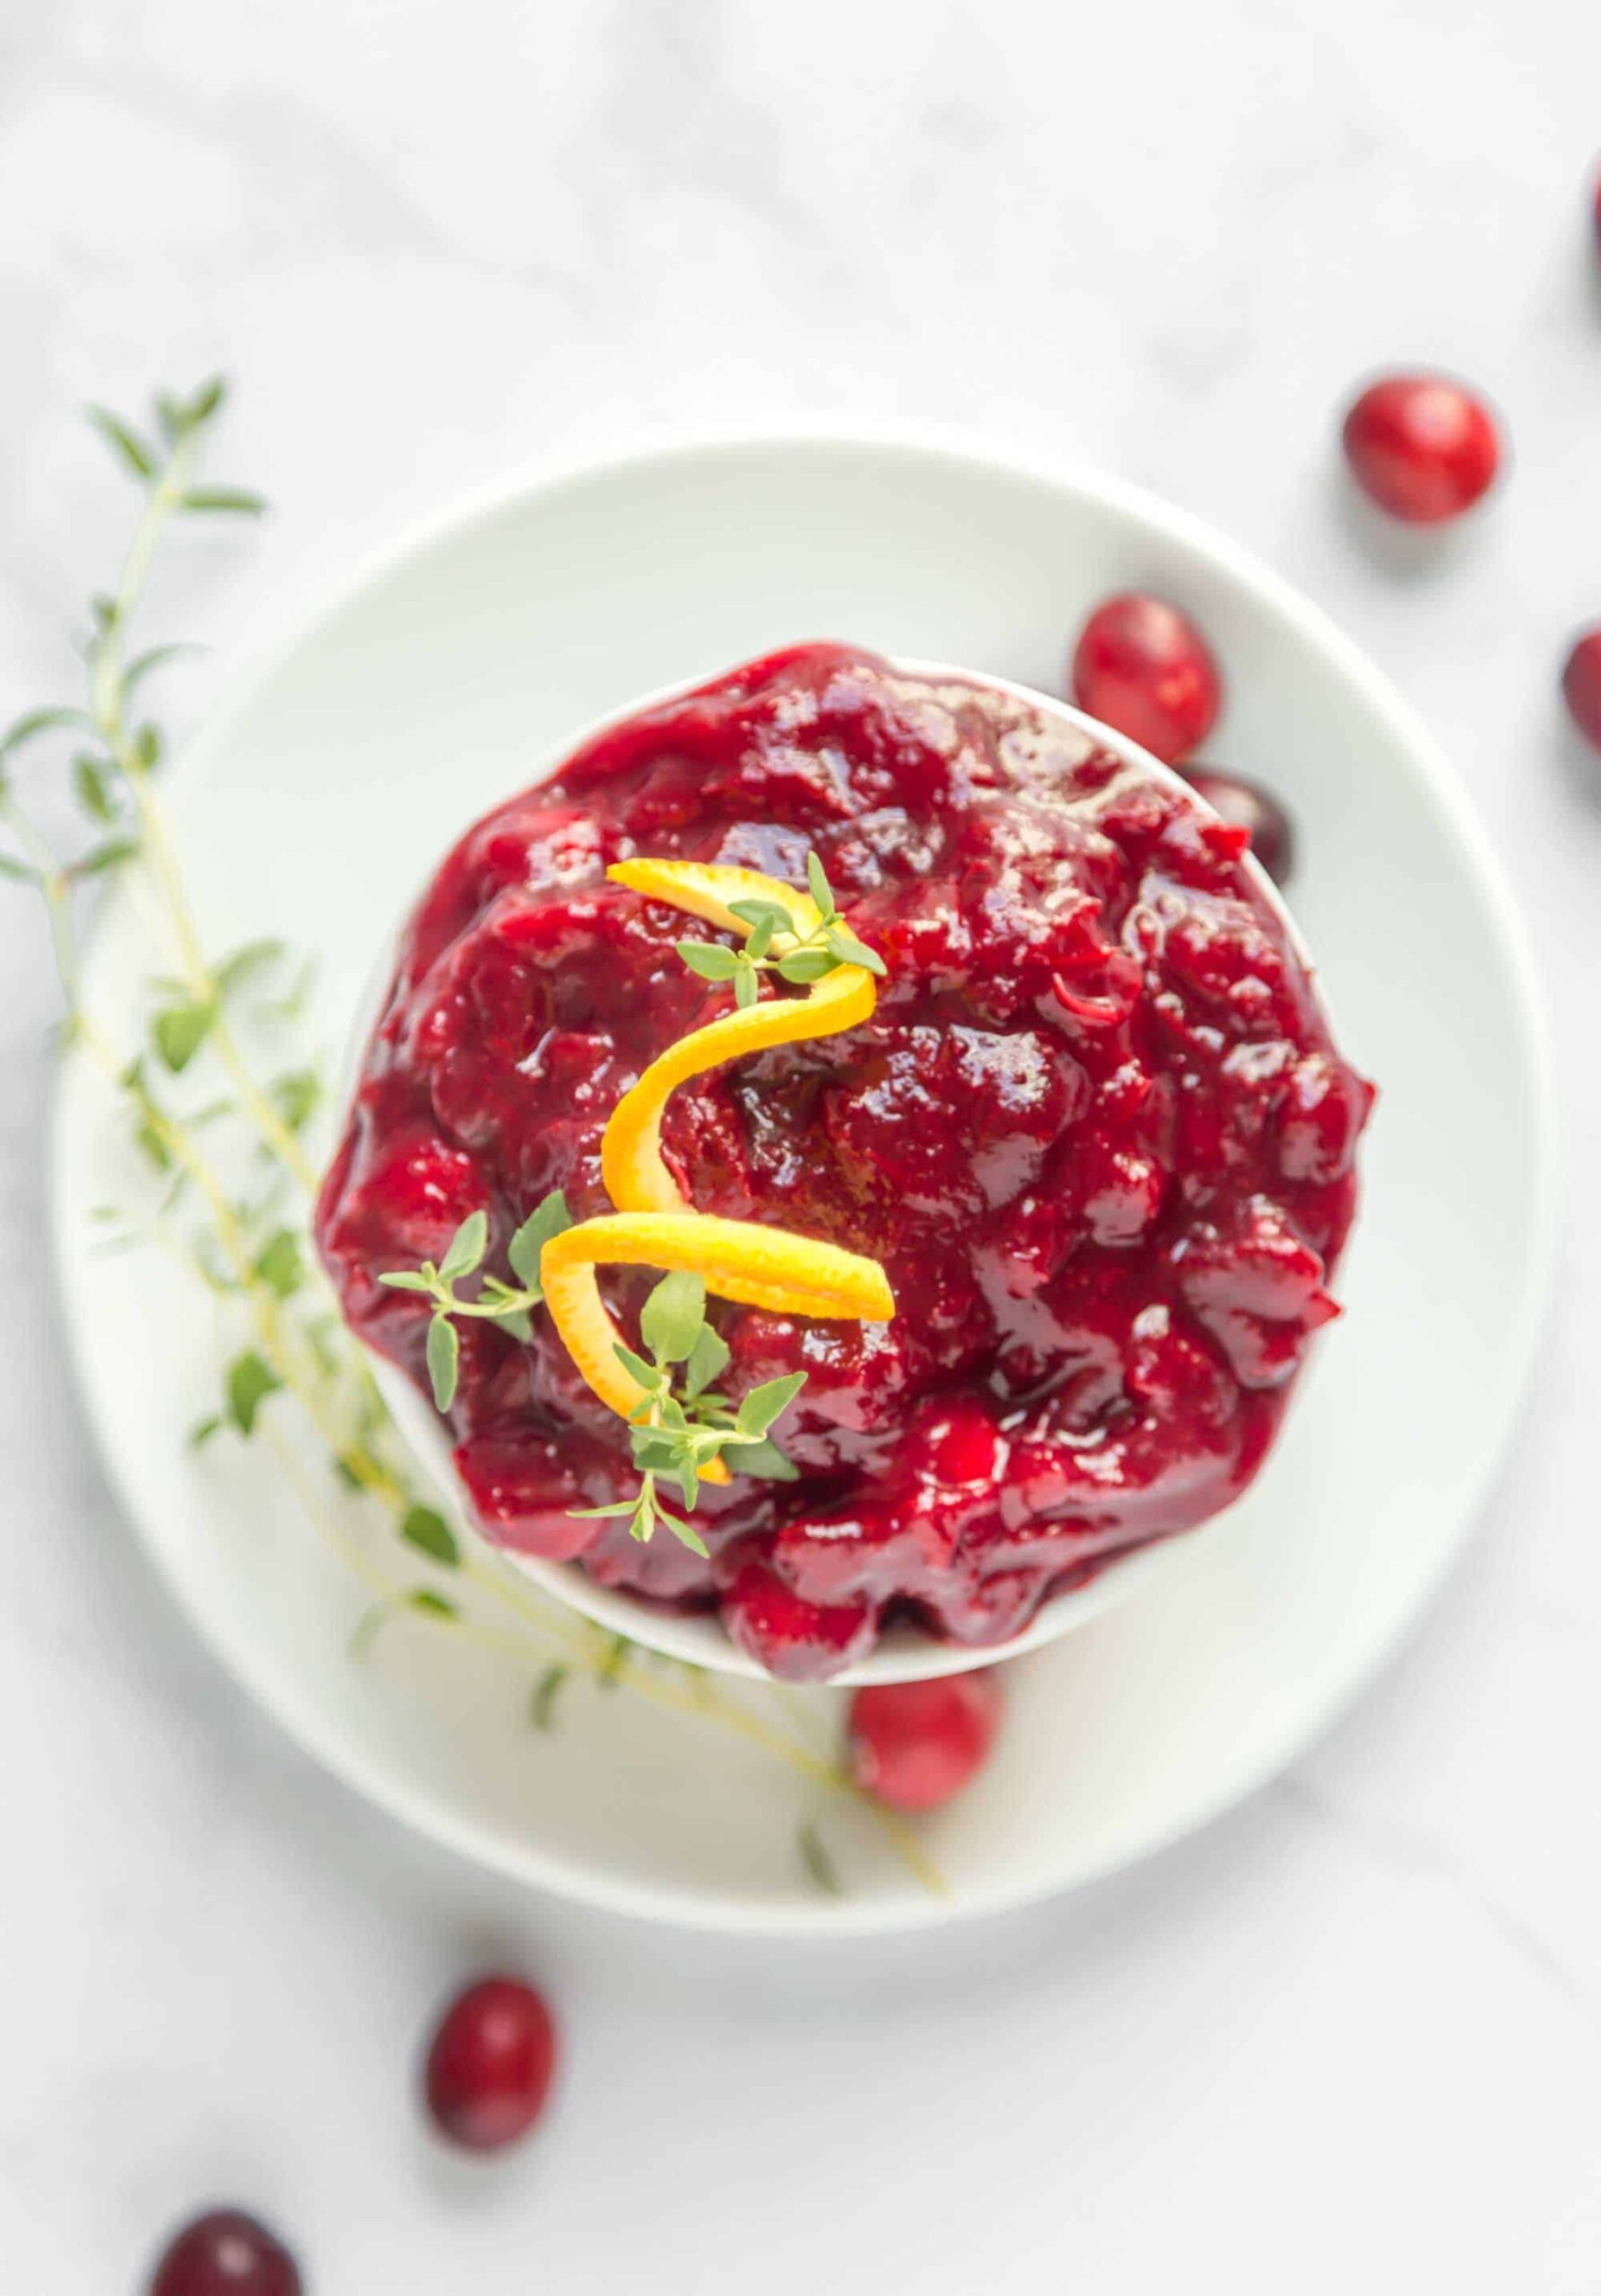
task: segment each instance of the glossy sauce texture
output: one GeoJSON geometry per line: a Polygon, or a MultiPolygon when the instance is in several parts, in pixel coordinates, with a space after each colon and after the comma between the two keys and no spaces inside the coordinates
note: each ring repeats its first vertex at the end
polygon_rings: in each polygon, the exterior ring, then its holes
{"type": "MultiPolygon", "coordinates": [[[[770,657],[609,730],[463,838],[414,913],[318,1217],[318,1242],[353,1326],[425,1387],[423,1303],[378,1284],[378,1273],[439,1257],[464,1216],[488,1210],[498,1272],[510,1231],[548,1189],[563,1187],[576,1218],[605,1212],[599,1138],[614,1103],[657,1052],[729,1004],[675,957],[673,942],[706,929],[604,881],[607,863],[640,855],[740,864],[803,884],[806,850],[818,850],[853,926],[889,964],[873,1021],[845,1035],[772,1051],[682,1089],[663,1127],[666,1159],[698,1209],[821,1235],[885,1263],[900,1309],[890,1326],[813,1325],[718,1305],[712,1311],[733,1351],[729,1391],[800,1369],[809,1382],[778,1432],[803,1479],[703,1493],[704,1562],[660,1531],[648,1546],[569,1512],[633,1488],[623,1429],[579,1381],[543,1316],[528,1348],[482,1320],[464,1325],[455,1456],[489,1535],[515,1550],[580,1561],[598,1580],[664,1603],[718,1609],[730,1633],[779,1674],[816,1678],[863,1656],[892,1614],[975,1645],[1015,1634],[1050,1590],[1088,1578],[1109,1555],[1198,1524],[1242,1492],[1266,1456],[1310,1335],[1336,1312],[1327,1284],[1355,1208],[1354,1151],[1372,1093],[1337,1055],[1305,971],[1241,860],[1246,834],[1013,697],[972,683],[927,684],[857,649],[812,644],[770,657]]],[[[619,1273],[607,1291],[626,1326],[650,1279],[619,1273]]]]}

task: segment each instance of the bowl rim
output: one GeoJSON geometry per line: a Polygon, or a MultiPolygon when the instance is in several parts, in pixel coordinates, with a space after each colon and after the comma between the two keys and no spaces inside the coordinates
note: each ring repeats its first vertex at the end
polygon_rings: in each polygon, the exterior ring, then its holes
{"type": "MultiPolygon", "coordinates": [[[[592,1579],[578,1560],[557,1561],[511,1549],[495,1541],[481,1521],[457,1472],[446,1424],[404,1370],[359,1333],[353,1333],[398,1430],[460,1528],[492,1558],[607,1632],[683,1664],[743,1679],[772,1681],[772,1674],[735,1643],[715,1612],[676,1613],[592,1579]]],[[[825,1677],[829,1686],[840,1690],[937,1678],[984,1668],[1043,1648],[1101,1615],[1146,1585],[1180,1547],[1228,1511],[1232,1501],[1199,1524],[1112,1554],[1088,1582],[1046,1596],[1020,1632],[992,1644],[966,1644],[945,1639],[909,1620],[894,1622],[863,1658],[825,1677]]],[[[1182,774],[1128,736],[1073,704],[1011,679],[950,664],[884,656],[894,672],[935,684],[961,683],[1001,692],[1086,735],[1147,780],[1170,788],[1206,813],[1214,810],[1182,774]]],[[[381,1017],[406,928],[437,874],[438,863],[402,906],[356,1002],[334,1099],[340,1112],[337,1137],[343,1139],[354,1115],[365,1057],[381,1017]]],[[[674,680],[589,720],[555,740],[502,804],[554,777],[579,750],[645,713],[691,695],[740,665],[674,680]]],[[[1306,972],[1314,1004],[1333,1031],[1321,984],[1310,953],[1277,885],[1248,850],[1241,860],[1306,972]]],[[[1297,1374],[1298,1382],[1316,1348],[1316,1334],[1297,1374]]]]}
{"type": "MultiPolygon", "coordinates": [[[[216,752],[319,627],[414,558],[528,499],[556,495],[641,468],[760,453],[801,455],[838,448],[920,464],[944,463],[1110,511],[1154,540],[1175,545],[1294,633],[1390,735],[1449,833],[1496,933],[1529,1071],[1529,1255],[1518,1313],[1509,1326],[1509,1379],[1485,1446],[1480,1500],[1505,1453],[1544,1318],[1558,1240],[1558,1108],[1552,1034],[1526,929],[1491,839],[1422,715],[1323,609],[1260,557],[1196,514],[1130,481],[1038,445],[1000,447],[978,428],[866,413],[796,421],[642,427],[568,453],[536,456],[411,519],[273,610],[259,606],[255,644],[244,651],[222,701],[201,718],[166,774],[168,788],[181,787],[202,754],[216,752]]],[[[679,1927],[765,1936],[892,1935],[1023,1909],[1060,1892],[1059,1874],[969,1887],[959,1900],[882,1901],[866,1895],[817,1902],[758,1901],[720,1886],[675,1892],[532,1846],[513,1845],[433,1792],[397,1781],[309,1705],[291,1696],[248,1633],[204,1598],[149,1525],[149,1508],[126,1461],[101,1435],[92,1362],[72,1310],[75,1284],[67,1202],[60,1184],[74,1098],[65,1067],[55,1094],[50,1141],[52,1257],[70,1367],[112,1493],[177,1608],[239,1683],[330,1771],[388,1813],[486,1868],[623,1916],[679,1927]]],[[[1218,1771],[1138,1835],[1075,1871],[1073,1887],[1154,1857],[1235,1807],[1329,1730],[1388,1666],[1459,1552],[1460,1535],[1449,1543],[1329,1699],[1260,1737],[1247,1759],[1218,1771]]]]}

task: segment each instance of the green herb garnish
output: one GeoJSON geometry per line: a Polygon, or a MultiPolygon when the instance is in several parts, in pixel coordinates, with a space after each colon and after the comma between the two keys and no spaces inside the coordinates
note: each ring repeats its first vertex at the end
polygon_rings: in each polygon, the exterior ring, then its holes
{"type": "Polygon", "coordinates": [[[423,1294],[435,1304],[427,1338],[426,1356],[436,1407],[448,1413],[456,1396],[459,1369],[459,1339],[454,1318],[472,1318],[493,1320],[525,1344],[532,1338],[531,1312],[544,1299],[538,1267],[544,1243],[571,1224],[564,1194],[559,1190],[549,1193],[509,1241],[508,1258],[519,1284],[511,1285],[487,1274],[475,1299],[466,1300],[457,1295],[457,1282],[480,1271],[487,1251],[489,1236],[487,1213],[476,1211],[459,1225],[439,1265],[426,1261],[419,1269],[387,1272],[378,1279],[387,1287],[423,1294]]]}
{"type": "MultiPolygon", "coordinates": [[[[531,1721],[545,1727],[569,1667],[672,1713],[722,1726],[875,1822],[932,1891],[944,1885],[914,1835],[857,1793],[840,1766],[791,1727],[679,1665],[642,1665],[631,1644],[551,1604],[453,1529],[429,1500],[307,1244],[304,1213],[319,1176],[302,1136],[324,1095],[317,1070],[273,1057],[274,1033],[304,1018],[316,966],[260,941],[213,956],[203,940],[158,789],[169,743],[145,709],[145,684],[190,646],[129,647],[152,562],[169,528],[191,514],[259,512],[262,498],[241,488],[200,483],[196,468],[225,395],[217,379],[186,396],[162,395],[144,426],[97,410],[91,418],[139,490],[139,509],[115,587],[91,599],[81,646],[88,689],[79,702],[28,710],[0,733],[0,876],[41,899],[65,1002],[61,1050],[94,1066],[121,1112],[152,1185],[148,1206],[100,1205],[91,1215],[119,1245],[156,1243],[182,1258],[232,1329],[222,1348],[221,1397],[187,1438],[202,1453],[214,1442],[269,1441],[316,1528],[370,1597],[351,1641],[363,1654],[386,1622],[405,1618],[528,1666],[531,1721]],[[170,970],[152,982],[136,1052],[85,1005],[79,959],[80,908],[123,872],[134,872],[170,970]],[[73,842],[48,832],[19,789],[19,772],[56,745],[59,782],[83,824],[73,842]],[[291,1413],[326,1466],[326,1496],[300,1471],[291,1413]],[[381,1526],[396,1541],[399,1574],[387,1569],[366,1534],[381,1526]],[[445,1574],[459,1596],[415,1581],[419,1561],[445,1574]],[[247,1018],[265,1031],[248,1050],[239,1025],[247,1018]]],[[[486,1279],[477,1300],[453,1296],[473,1252],[468,1234],[441,1321],[472,1312],[509,1321],[526,1309],[512,1286],[486,1279]]],[[[683,1376],[718,1375],[710,1341],[683,1376]]],[[[538,1274],[511,1262],[526,1295],[538,1274]]],[[[756,1465],[762,1439],[744,1442],[744,1457],[756,1465]]]]}
{"type": "Polygon", "coordinates": [[[618,1344],[615,1353],[640,1390],[640,1402],[629,1417],[633,1460],[642,1477],[637,1496],[598,1508],[573,1510],[578,1518],[628,1518],[633,1538],[647,1541],[660,1522],[693,1552],[704,1557],[708,1551],[695,1529],[662,1503],[657,1480],[674,1484],[686,1509],[693,1508],[706,1465],[734,1453],[725,1463],[738,1472],[770,1480],[795,1480],[797,1471],[768,1433],[805,1383],[804,1371],[761,1384],[735,1405],[715,1385],[729,1361],[729,1348],[706,1318],[706,1286],[700,1275],[675,1270],[655,1285],[640,1315],[640,1336],[651,1361],[618,1344]]]}
{"type": "Polygon", "coordinates": [[[706,981],[733,984],[736,1007],[746,1010],[758,1000],[761,974],[769,972],[792,985],[809,985],[846,964],[857,964],[883,978],[887,971],[883,960],[859,940],[843,920],[822,863],[815,852],[809,852],[806,864],[809,889],[821,917],[818,924],[805,938],[795,935],[790,913],[778,902],[753,899],[729,903],[730,911],[752,928],[740,947],[688,939],[675,943],[676,952],[690,970],[706,981]]]}
{"type": "Polygon", "coordinates": [[[800,1827],[797,1833],[797,1846],[803,1865],[816,1887],[824,1894],[838,1897],[845,1894],[837,1869],[815,1823],[807,1822],[800,1827]]]}
{"type": "Polygon", "coordinates": [[[556,1726],[556,1700],[569,1676],[570,1667],[560,1662],[554,1662],[544,1668],[535,1685],[529,1698],[529,1719],[533,1727],[542,1732],[550,1733],[556,1726]]]}
{"type": "MultiPolygon", "coordinates": [[[[640,1316],[640,1336],[649,1360],[619,1343],[616,1355],[640,1391],[640,1401],[628,1420],[633,1461],[642,1477],[636,1495],[605,1506],[573,1510],[576,1518],[629,1518],[631,1536],[643,1543],[661,1523],[695,1553],[708,1552],[698,1533],[663,1502],[658,1486],[663,1480],[676,1488],[686,1509],[693,1509],[704,1469],[715,1460],[761,1480],[795,1480],[797,1472],[768,1432],[805,1383],[804,1371],[763,1383],[735,1404],[715,1386],[730,1360],[727,1345],[706,1318],[706,1288],[701,1277],[681,1270],[666,1275],[649,1293],[640,1316]]],[[[461,1222],[441,1262],[381,1274],[382,1284],[427,1297],[434,1304],[426,1341],[426,1359],[437,1409],[447,1413],[455,1400],[459,1374],[458,1318],[489,1318],[526,1344],[532,1338],[531,1311],[544,1300],[538,1269],[544,1244],[572,1224],[563,1193],[553,1191],[512,1237],[507,1251],[518,1287],[487,1274],[475,1298],[463,1298],[456,1287],[481,1269],[489,1244],[488,1219],[482,1210],[461,1222]]]]}

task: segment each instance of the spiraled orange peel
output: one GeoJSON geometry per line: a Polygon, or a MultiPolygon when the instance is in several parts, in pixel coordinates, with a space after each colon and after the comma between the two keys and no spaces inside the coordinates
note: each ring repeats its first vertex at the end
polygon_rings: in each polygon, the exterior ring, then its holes
{"type": "MultiPolygon", "coordinates": [[[[769,999],[722,1016],[668,1048],[620,1100],[602,1136],[602,1173],[617,1211],[567,1229],[544,1243],[540,1264],[540,1284],[557,1331],[584,1379],[603,1402],[626,1420],[639,1410],[643,1392],[616,1354],[622,1338],[600,1297],[595,1269],[601,1265],[629,1265],[695,1273],[716,1297],[808,1318],[887,1320],[895,1313],[892,1292],[880,1262],[782,1229],[702,1214],[687,1204],[660,1155],[661,1122],[668,1100],[680,1084],[725,1063],[777,1045],[840,1032],[869,1018],[877,1002],[874,978],[865,967],[844,961],[808,987],[804,997],[769,999]]],[[[731,902],[761,900],[786,910],[798,943],[818,930],[823,916],[812,897],[760,872],[727,865],[641,859],[613,865],[607,875],[630,889],[745,938],[754,928],[733,912],[731,902]]],[[[715,1459],[700,1469],[704,1480],[727,1482],[728,1468],[715,1459]]]]}
{"type": "MultiPolygon", "coordinates": [[[[866,1022],[876,1004],[874,976],[862,966],[844,963],[810,986],[804,998],[770,999],[728,1013],[677,1042],[654,1062],[613,1110],[602,1142],[603,1178],[614,1205],[626,1211],[669,1211],[685,1209],[685,1200],[661,1158],[661,1121],[669,1098],[681,1083],[723,1064],[778,1045],[840,1032],[866,1022]]],[[[812,897],[761,873],[740,867],[645,859],[613,865],[607,876],[651,900],[682,909],[744,939],[753,927],[733,913],[731,902],[760,900],[780,907],[790,916],[796,942],[811,935],[822,920],[812,897]]]]}

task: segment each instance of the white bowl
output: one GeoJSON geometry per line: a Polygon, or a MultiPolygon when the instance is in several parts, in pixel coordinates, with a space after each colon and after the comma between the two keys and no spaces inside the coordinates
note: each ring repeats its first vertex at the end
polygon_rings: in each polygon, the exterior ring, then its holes
{"type": "MultiPolygon", "coordinates": [[[[575,1561],[553,1561],[499,1548],[484,1533],[454,1465],[448,1424],[411,1379],[387,1358],[369,1348],[374,1376],[401,1433],[433,1479],[460,1526],[553,1596],[608,1631],[680,1661],[722,1673],[765,1679],[766,1670],[734,1643],[715,1614],[671,1613],[596,1582],[575,1561]]],[[[1176,1551],[1171,1540],[1144,1546],[1110,1561],[1087,1583],[1048,1597],[1022,1632],[1001,1642],[977,1646],[953,1643],[902,1620],[891,1626],[866,1658],[830,1677],[837,1687],[926,1679],[981,1667],[1040,1648],[1101,1615],[1149,1581],[1176,1551]]],[[[1008,680],[946,664],[902,659],[897,666],[921,679],[984,684],[1088,735],[1150,778],[1203,803],[1184,778],[1126,735],[1055,698],[1008,680]]],[[[342,1118],[348,1121],[369,1039],[382,1012],[413,898],[402,913],[367,983],[345,1057],[342,1118]]],[[[533,769],[525,786],[535,786],[557,773],[573,753],[613,726],[688,692],[734,664],[727,662],[662,687],[566,735],[533,769]]],[[[1309,970],[1310,957],[1276,887],[1253,857],[1245,864],[1309,970]]],[[[1187,1541],[1205,1534],[1204,1524],[1181,1535],[1187,1541]]]]}

